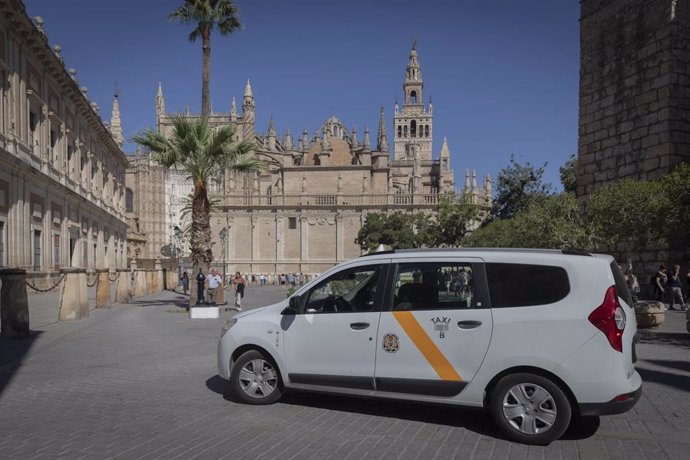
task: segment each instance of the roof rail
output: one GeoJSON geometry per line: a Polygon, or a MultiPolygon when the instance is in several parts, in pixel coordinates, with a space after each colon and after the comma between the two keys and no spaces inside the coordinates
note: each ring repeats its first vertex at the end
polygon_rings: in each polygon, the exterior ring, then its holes
{"type": "Polygon", "coordinates": [[[396,252],[395,249],[391,249],[393,250],[379,251],[369,252],[369,253],[361,255],[360,257],[365,257],[383,254],[391,254],[396,252]]]}
{"type": "Polygon", "coordinates": [[[565,249],[561,250],[562,254],[567,255],[571,255],[584,256],[593,257],[591,253],[584,251],[576,249],[565,249]]]}

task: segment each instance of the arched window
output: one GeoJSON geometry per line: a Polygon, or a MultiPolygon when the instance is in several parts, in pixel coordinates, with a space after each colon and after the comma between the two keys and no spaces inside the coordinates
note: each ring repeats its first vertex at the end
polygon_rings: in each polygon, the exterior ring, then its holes
{"type": "Polygon", "coordinates": [[[267,204],[270,205],[272,204],[272,186],[269,186],[266,191],[267,199],[267,204]]]}
{"type": "Polygon", "coordinates": [[[410,134],[412,138],[415,138],[416,136],[416,129],[417,127],[416,120],[412,120],[410,126],[410,134]]]}
{"type": "Polygon", "coordinates": [[[404,127],[404,137],[407,137],[408,135],[408,127],[406,124],[404,127]]]}
{"type": "Polygon", "coordinates": [[[417,94],[414,90],[410,92],[410,103],[412,104],[416,104],[417,102],[417,94]]]}
{"type": "Polygon", "coordinates": [[[334,125],[332,128],[332,136],[334,137],[338,137],[338,131],[337,126],[334,125]]]}
{"type": "Polygon", "coordinates": [[[126,204],[126,212],[129,213],[135,212],[133,210],[133,192],[130,188],[126,188],[125,194],[126,204]]]}
{"type": "Polygon", "coordinates": [[[425,125],[425,132],[424,137],[429,137],[429,125],[425,125]]]}
{"type": "Polygon", "coordinates": [[[399,139],[402,135],[402,126],[399,125],[397,131],[397,136],[399,139]]]}

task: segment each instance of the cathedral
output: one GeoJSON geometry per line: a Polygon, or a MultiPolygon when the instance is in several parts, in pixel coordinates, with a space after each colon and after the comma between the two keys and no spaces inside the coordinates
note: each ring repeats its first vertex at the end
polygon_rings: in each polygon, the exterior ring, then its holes
{"type": "MultiPolygon", "coordinates": [[[[288,129],[282,136],[278,135],[275,122],[271,119],[265,133],[257,133],[255,119],[257,107],[251,85],[247,82],[239,113],[235,97],[229,113],[212,113],[209,119],[210,125],[235,124],[239,140],[252,141],[256,147],[254,154],[265,161],[266,166],[260,173],[235,173],[230,171],[210,185],[216,209],[211,219],[216,265],[224,273],[321,273],[336,263],[362,255],[355,240],[369,213],[413,212],[434,212],[442,193],[456,193],[455,177],[451,164],[451,154],[445,137],[436,160],[433,148],[433,106],[423,101],[424,82],[416,48],[413,44],[404,76],[402,106],[395,104],[393,115],[393,133],[387,133],[385,109],[381,106],[375,143],[367,127],[360,135],[355,128],[349,129],[337,116],[329,117],[311,137],[306,129],[294,136],[288,129]]],[[[145,153],[138,151],[131,159],[127,174],[126,209],[133,226],[128,237],[131,257],[150,259],[172,255],[170,249],[185,247],[178,230],[188,225],[183,209],[193,188],[184,173],[159,167],[145,153]]],[[[485,216],[492,205],[491,179],[487,176],[478,186],[476,174],[466,171],[464,192],[485,216]]],[[[163,86],[159,84],[156,100],[156,125],[159,133],[171,133],[175,116],[198,117],[187,110],[182,113],[166,113],[163,86]]],[[[119,112],[113,115],[113,121],[119,124],[119,112]]]]}

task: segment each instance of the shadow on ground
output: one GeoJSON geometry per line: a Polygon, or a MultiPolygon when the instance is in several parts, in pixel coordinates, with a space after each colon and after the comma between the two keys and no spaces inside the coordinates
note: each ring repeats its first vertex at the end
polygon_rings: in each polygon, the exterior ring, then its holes
{"type": "MultiPolygon", "coordinates": [[[[672,372],[658,371],[660,370],[647,369],[638,365],[636,369],[644,382],[652,382],[672,387],[685,392],[690,392],[690,375],[684,375],[672,372]]],[[[678,369],[682,362],[676,361],[671,361],[674,363],[678,363],[673,366],[666,366],[676,369],[678,369]]],[[[649,362],[655,362],[655,360],[651,360],[649,362]]],[[[687,362],[683,364],[687,366],[687,362]]],[[[658,364],[663,366],[665,364],[658,364]]]]}
{"type": "Polygon", "coordinates": [[[688,349],[690,349],[690,334],[684,333],[661,332],[652,330],[638,330],[637,337],[640,344],[649,344],[666,345],[688,349]]]}
{"type": "Polygon", "coordinates": [[[21,339],[8,339],[0,338],[0,396],[10,382],[16,372],[21,368],[23,360],[37,340],[42,332],[40,331],[31,331],[30,337],[21,339]]]}
{"type": "MultiPolygon", "coordinates": [[[[459,408],[442,405],[385,399],[365,398],[358,398],[345,395],[336,395],[294,391],[289,391],[280,400],[278,404],[296,405],[345,412],[355,413],[381,417],[394,418],[463,428],[481,435],[507,440],[503,433],[496,427],[490,414],[482,410],[467,408],[459,408]]],[[[578,417],[574,416],[571,424],[561,439],[568,440],[576,440],[589,438],[595,434],[599,427],[600,423],[599,417],[578,417]]],[[[206,381],[207,388],[220,395],[226,400],[235,403],[242,404],[241,400],[233,393],[229,382],[216,375],[206,381]]]]}

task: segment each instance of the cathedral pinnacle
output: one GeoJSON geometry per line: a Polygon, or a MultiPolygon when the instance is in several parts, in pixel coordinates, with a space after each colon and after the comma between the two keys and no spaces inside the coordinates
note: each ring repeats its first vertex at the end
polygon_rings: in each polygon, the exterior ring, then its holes
{"type": "Polygon", "coordinates": [[[441,158],[448,157],[450,157],[450,153],[447,142],[447,139],[444,135],[443,142],[440,154],[441,158]]]}
{"type": "Polygon", "coordinates": [[[370,150],[371,148],[370,138],[370,134],[368,126],[366,127],[365,128],[364,135],[363,148],[366,150],[370,150]]]}
{"type": "Polygon", "coordinates": [[[291,151],[294,147],[290,129],[288,128],[285,136],[284,139],[283,143],[285,150],[291,151]]]}
{"type": "Polygon", "coordinates": [[[268,130],[268,136],[272,136],[275,137],[276,135],[276,131],[273,118],[272,114],[269,121],[268,130]]]}
{"type": "Polygon", "coordinates": [[[236,100],[234,96],[232,98],[230,115],[235,117],[238,115],[237,111],[236,100]]]}
{"type": "Polygon", "coordinates": [[[123,131],[122,129],[120,112],[119,105],[119,91],[116,86],[113,103],[110,126],[111,135],[119,147],[122,147],[124,143],[123,131]]]}
{"type": "Polygon", "coordinates": [[[165,104],[162,87],[162,84],[159,80],[156,98],[156,111],[158,115],[161,115],[165,113],[165,104]]]}
{"type": "Polygon", "coordinates": [[[377,143],[377,150],[381,152],[388,152],[389,150],[387,139],[385,121],[385,115],[384,108],[385,107],[381,106],[380,111],[380,116],[378,132],[377,143]]]}
{"type": "Polygon", "coordinates": [[[244,95],[244,98],[253,98],[253,95],[250,83],[250,81],[248,78],[247,82],[244,95]]]}

